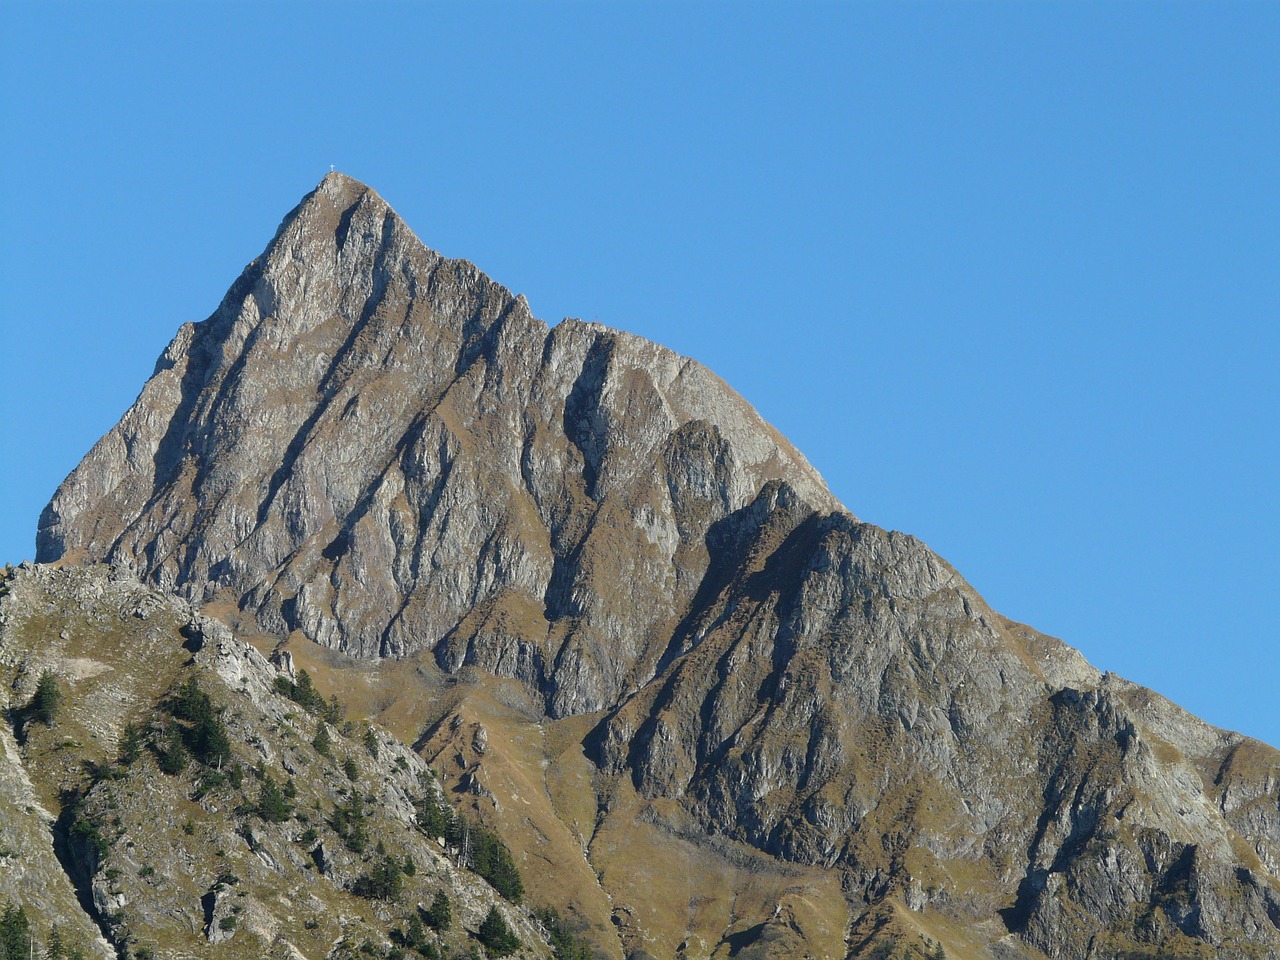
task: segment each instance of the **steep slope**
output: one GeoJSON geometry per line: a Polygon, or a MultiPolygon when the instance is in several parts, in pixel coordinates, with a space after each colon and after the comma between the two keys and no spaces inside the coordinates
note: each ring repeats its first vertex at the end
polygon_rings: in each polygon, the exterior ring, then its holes
{"type": "Polygon", "coordinates": [[[14,783],[26,788],[18,804],[6,804],[0,831],[22,838],[0,871],[0,900],[23,906],[42,945],[56,923],[63,944],[99,956],[332,958],[393,955],[413,922],[440,892],[450,899],[454,920],[446,929],[422,930],[423,956],[469,956],[486,913],[495,906],[521,941],[519,956],[549,957],[544,929],[524,909],[506,901],[419,827],[422,809],[443,809],[439,787],[420,758],[380,729],[345,725],[327,708],[311,711],[280,692],[290,684],[258,652],[182,602],[99,566],[63,571],[26,566],[3,576],[0,590],[0,679],[26,703],[40,675],[52,676],[62,702],[48,723],[37,722],[18,707],[8,712],[15,725],[3,733],[9,751],[0,761],[0,803],[14,783]],[[330,737],[328,748],[316,746],[321,728],[330,737]]]}
{"type": "Polygon", "coordinates": [[[524,303],[468,265],[428,251],[372,190],[332,174],[293,211],[208,320],[182,328],[133,407],[61,486],[39,522],[41,560],[113,562],[284,644],[301,659],[329,649],[376,661],[402,694],[364,705],[420,748],[476,811],[498,825],[587,923],[607,955],[870,956],[887,949],[979,957],[1263,956],[1280,951],[1280,753],[1204,724],[1148,691],[1095,670],[1065,644],[998,616],[954,570],[914,538],[859,522],[833,499],[813,469],[737,395],[699,365],[632,336],[571,320],[549,330],[524,303]],[[697,889],[643,880],[645,859],[682,860],[697,889]],[[445,699],[418,704],[415,691],[440,689],[444,676],[460,682],[445,699]]]}
{"type": "Polygon", "coordinates": [[[524,303],[465,262],[447,260],[424,247],[376,193],[333,173],[287,217],[267,251],[245,271],[212,317],[178,332],[137,402],[61,487],[41,519],[37,559],[84,558],[129,564],[147,578],[197,600],[227,595],[273,632],[298,629],[315,641],[360,656],[393,656],[429,646],[451,669],[469,661],[545,690],[550,712],[559,715],[601,709],[650,677],[707,564],[703,535],[708,525],[747,502],[768,478],[784,477],[818,504],[836,506],[816,472],[740,398],[702,367],[638,338],[571,320],[550,331],[524,303]]]}

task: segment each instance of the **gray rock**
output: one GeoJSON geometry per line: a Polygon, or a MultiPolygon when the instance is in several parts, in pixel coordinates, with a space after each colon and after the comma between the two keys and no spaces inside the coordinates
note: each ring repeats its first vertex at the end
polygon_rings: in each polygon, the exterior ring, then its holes
{"type": "MultiPolygon", "coordinates": [[[[39,521],[38,558],[102,560],[199,603],[229,601],[278,636],[294,632],[360,658],[396,657],[428,649],[447,672],[470,668],[517,681],[551,718],[603,711],[587,749],[603,774],[628,778],[646,801],[676,801],[692,823],[785,859],[838,870],[853,911],[888,901],[1000,926],[991,949],[1003,957],[1043,953],[1074,960],[1192,940],[1226,958],[1280,950],[1280,755],[1259,743],[1209,727],[1145,689],[1097,672],[1065,644],[1001,617],[948,564],[913,537],[863,524],[839,505],[806,460],[721,381],[696,363],[634,336],[570,319],[550,330],[525,303],[470,265],[429,251],[371,189],[334,173],[296,208],[206,321],[181,327],[134,405],[61,486],[39,521]]],[[[266,699],[272,667],[197,621],[192,633],[221,674],[266,699]]],[[[490,794],[480,768],[465,774],[472,795],[490,794]]],[[[473,752],[493,750],[477,733],[473,752]]]]}
{"type": "Polygon", "coordinates": [[[360,656],[393,656],[432,647],[452,669],[468,662],[543,690],[553,715],[600,710],[649,677],[706,568],[704,534],[713,523],[749,502],[768,479],[782,478],[823,510],[839,507],[811,467],[739,397],[703,367],[640,338],[571,319],[550,330],[517,298],[464,261],[447,260],[423,246],[381,198],[362,185],[335,173],[287,217],[267,251],[249,266],[208,321],[182,327],[135,404],[63,484],[41,518],[37,550],[42,561],[70,555],[118,564],[198,601],[224,596],[253,611],[264,628],[283,633],[296,628],[320,643],[360,656]]]}

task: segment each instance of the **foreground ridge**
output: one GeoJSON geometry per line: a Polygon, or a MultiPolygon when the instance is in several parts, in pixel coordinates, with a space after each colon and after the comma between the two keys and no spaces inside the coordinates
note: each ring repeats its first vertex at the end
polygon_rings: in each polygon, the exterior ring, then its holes
{"type": "Polygon", "coordinates": [[[914,538],[862,523],[833,498],[814,469],[739,396],[699,364],[629,334],[571,319],[549,329],[524,302],[468,264],[429,251],[372,189],[333,173],[299,204],[205,322],[183,325],[134,405],[61,486],[39,521],[39,560],[107,562],[177,594],[290,657],[367,680],[342,684],[352,703],[412,742],[478,815],[496,826],[608,956],[885,956],[886,947],[921,956],[1055,957],[1266,956],[1280,950],[1280,754],[1259,742],[1208,726],[1147,689],[1096,671],[1066,644],[999,616],[951,566],[914,538]]]}
{"type": "MultiPolygon", "coordinates": [[[[424,830],[424,812],[450,808],[424,761],[380,727],[344,722],[336,705],[299,705],[296,684],[219,622],[194,612],[188,604],[99,565],[64,569],[26,565],[0,571],[0,694],[16,723],[0,732],[0,835],[6,859],[0,872],[0,902],[21,907],[29,922],[28,945],[20,955],[47,956],[55,941],[86,956],[278,958],[384,955],[409,941],[440,957],[465,954],[494,910],[527,956],[551,957],[545,926],[519,903],[521,890],[489,882],[424,830]],[[59,706],[39,721],[23,708],[38,678],[52,678],[59,706]],[[451,922],[423,924],[414,903],[428,904],[445,897],[451,922]]],[[[12,926],[3,941],[6,956],[15,956],[12,926]]]]}

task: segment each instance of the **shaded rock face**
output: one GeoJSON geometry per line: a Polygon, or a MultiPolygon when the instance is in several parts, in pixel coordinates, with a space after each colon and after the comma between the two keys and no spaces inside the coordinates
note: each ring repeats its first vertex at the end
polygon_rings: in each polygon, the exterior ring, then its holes
{"type": "Polygon", "coordinates": [[[837,869],[853,906],[893,902],[908,910],[997,924],[1003,956],[1096,957],[1197,943],[1225,958],[1280,948],[1280,755],[1261,744],[1211,728],[1146,690],[1097,672],[1065,644],[998,616],[953,569],[914,538],[859,522],[836,502],[812,468],[739,397],[701,366],[636,337],[571,320],[549,330],[523,302],[467,264],[428,251],[372,190],[333,174],[296,209],[206,322],[181,328],[135,405],[62,485],[39,522],[39,559],[107,560],[198,601],[230,599],[274,634],[293,632],[363,658],[430,650],[449,672],[468,666],[521,681],[551,717],[605,711],[585,745],[594,763],[652,801],[673,800],[701,827],[789,860],[837,869]]]}

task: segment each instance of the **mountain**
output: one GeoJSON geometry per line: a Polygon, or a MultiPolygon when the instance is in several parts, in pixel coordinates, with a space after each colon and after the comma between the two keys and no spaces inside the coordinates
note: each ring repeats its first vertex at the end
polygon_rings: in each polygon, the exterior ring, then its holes
{"type": "Polygon", "coordinates": [[[25,949],[0,922],[0,958],[29,958],[32,940],[55,956],[271,958],[389,956],[409,940],[426,956],[471,956],[490,910],[496,911],[527,957],[550,957],[547,920],[521,907],[522,891],[426,829],[428,821],[447,834],[445,795],[421,758],[380,728],[348,721],[299,674],[291,680],[221,624],[192,610],[189,604],[100,565],[58,570],[25,565],[0,570],[0,701],[11,723],[0,731],[0,905],[20,905],[27,928],[25,949]],[[443,895],[452,921],[442,925],[430,909],[443,895]],[[40,717],[41,690],[55,690],[40,717]]]}
{"type": "Polygon", "coordinates": [[[548,329],[527,304],[468,264],[429,251],[372,189],[333,173],[295,209],[205,322],[182,326],[134,405],[62,484],[39,521],[38,559],[45,564],[103,563],[180,597],[266,651],[306,664],[341,689],[349,710],[373,718],[414,746],[468,811],[499,829],[547,904],[568,909],[606,957],[952,956],[961,958],[1262,957],[1280,953],[1280,752],[1205,724],[1148,690],[1095,670],[1070,646],[996,614],[958,573],[915,538],[862,523],[840,505],[811,466],[739,396],[699,364],[631,335],[570,319],[548,329]]]}

